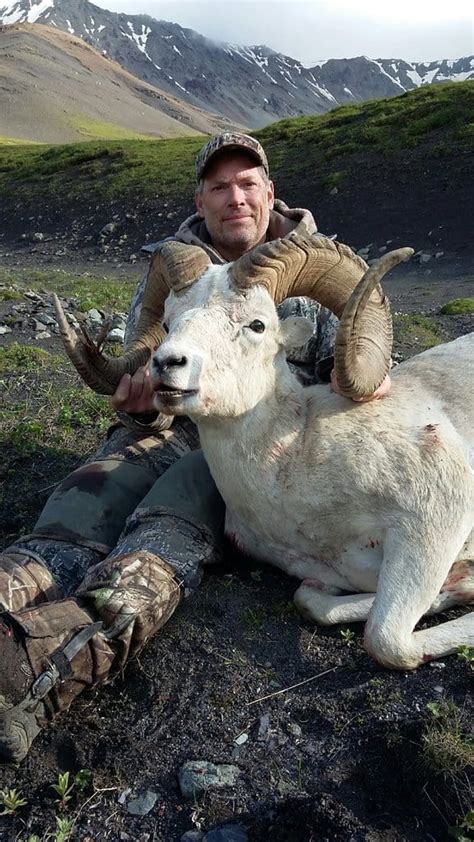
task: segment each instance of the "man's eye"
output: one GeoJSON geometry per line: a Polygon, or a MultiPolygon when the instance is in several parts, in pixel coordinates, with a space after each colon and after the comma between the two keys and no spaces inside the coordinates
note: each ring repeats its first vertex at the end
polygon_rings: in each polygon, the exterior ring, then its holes
{"type": "Polygon", "coordinates": [[[257,333],[263,333],[265,329],[265,326],[263,322],[257,319],[255,320],[254,320],[250,323],[249,328],[253,331],[257,333]]]}

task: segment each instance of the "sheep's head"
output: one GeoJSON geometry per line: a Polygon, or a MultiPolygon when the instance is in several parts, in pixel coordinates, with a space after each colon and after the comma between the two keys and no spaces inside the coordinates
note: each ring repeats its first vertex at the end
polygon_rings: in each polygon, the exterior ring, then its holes
{"type": "Polygon", "coordinates": [[[189,414],[196,417],[212,415],[222,417],[237,416],[249,410],[274,391],[278,362],[285,366],[285,348],[305,343],[312,331],[312,322],[303,318],[290,318],[280,323],[271,295],[263,286],[257,285],[243,291],[236,289],[231,282],[229,266],[210,267],[199,280],[182,293],[171,293],[166,302],[164,320],[169,332],[165,340],[153,355],[150,369],[156,392],[156,405],[160,411],[170,414],[189,414]]]}
{"type": "MultiPolygon", "coordinates": [[[[209,258],[201,248],[172,242],[164,243],[154,256],[145,291],[136,340],[121,359],[108,358],[87,336],[81,340],[69,326],[58,302],[57,313],[66,351],[86,383],[101,394],[113,394],[124,372],[132,373],[149,359],[151,350],[160,346],[165,337],[162,325],[164,303],[170,291],[174,295],[168,311],[172,314],[174,337],[185,329],[177,325],[186,310],[202,311],[217,306],[222,314],[216,323],[215,314],[207,320],[211,351],[213,332],[221,322],[241,326],[242,304],[266,303],[272,318],[276,318],[270,302],[261,292],[265,289],[275,304],[290,296],[307,296],[313,298],[336,314],[342,321],[336,338],[335,367],[339,389],[345,396],[359,398],[372,394],[383,380],[390,366],[392,329],[388,304],[378,282],[389,269],[412,254],[414,250],[406,248],[386,254],[371,269],[346,246],[317,235],[291,233],[287,237],[261,245],[226,267],[211,267],[209,258]],[[192,287],[205,272],[205,277],[190,297],[192,287]]],[[[287,341],[275,322],[273,329],[265,326],[265,339],[261,341],[261,354],[277,354],[287,341]]],[[[260,320],[252,311],[245,314],[247,319],[260,320]]],[[[169,398],[167,411],[171,412],[169,398]]]]}

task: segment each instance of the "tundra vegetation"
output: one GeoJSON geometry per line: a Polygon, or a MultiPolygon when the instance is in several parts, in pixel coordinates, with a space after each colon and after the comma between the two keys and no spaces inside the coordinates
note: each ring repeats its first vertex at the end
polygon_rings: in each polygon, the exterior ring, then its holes
{"type": "MultiPolygon", "coordinates": [[[[436,157],[441,157],[452,148],[468,153],[474,141],[474,82],[428,86],[395,98],[378,100],[358,105],[345,105],[317,117],[304,117],[281,121],[255,133],[268,152],[273,177],[281,195],[286,195],[295,182],[316,178],[315,187],[319,184],[331,188],[343,183],[354,165],[358,166],[358,156],[370,149],[371,155],[388,158],[427,144],[436,157]],[[343,168],[334,164],[340,159],[346,164],[343,168]]],[[[192,198],[188,189],[194,180],[193,159],[202,144],[202,137],[164,140],[108,140],[53,146],[38,144],[0,145],[0,192],[4,195],[14,195],[27,202],[40,188],[45,202],[59,190],[67,193],[70,200],[81,200],[86,193],[90,207],[106,199],[122,201],[139,189],[141,197],[166,196],[169,201],[179,196],[192,198]]]]}

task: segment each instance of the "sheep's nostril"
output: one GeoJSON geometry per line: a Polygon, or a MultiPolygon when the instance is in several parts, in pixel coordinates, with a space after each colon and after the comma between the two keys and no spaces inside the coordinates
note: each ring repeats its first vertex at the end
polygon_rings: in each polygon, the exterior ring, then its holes
{"type": "Polygon", "coordinates": [[[164,366],[165,368],[180,367],[184,367],[187,363],[187,358],[184,356],[173,356],[166,359],[164,366]]]}
{"type": "Polygon", "coordinates": [[[152,375],[153,374],[158,374],[158,376],[161,372],[163,367],[161,362],[155,357],[153,357],[151,361],[151,366],[150,366],[152,375]]]}

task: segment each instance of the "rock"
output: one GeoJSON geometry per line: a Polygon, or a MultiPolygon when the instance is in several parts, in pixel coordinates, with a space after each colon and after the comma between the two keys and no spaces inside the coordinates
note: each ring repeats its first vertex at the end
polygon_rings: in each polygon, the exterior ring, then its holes
{"type": "Polygon", "coordinates": [[[103,315],[97,309],[93,308],[87,311],[87,319],[94,324],[102,324],[103,319],[103,315]]]}
{"type": "Polygon", "coordinates": [[[6,325],[0,324],[0,335],[4,335],[12,332],[12,329],[6,325]]]}
{"type": "Polygon", "coordinates": [[[51,315],[48,313],[42,313],[41,316],[41,321],[44,325],[49,326],[54,325],[57,323],[55,318],[51,315]]]}
{"type": "Polygon", "coordinates": [[[136,262],[138,258],[138,255],[134,253],[129,256],[130,263],[131,262],[136,262]]]}
{"type": "Polygon", "coordinates": [[[291,722],[288,722],[286,727],[288,732],[294,737],[297,739],[301,739],[303,733],[301,727],[296,723],[289,721],[291,722]]]}
{"type": "Polygon", "coordinates": [[[338,193],[339,192],[337,187],[335,185],[329,192],[330,195],[337,195],[338,193]]]}
{"type": "Polygon", "coordinates": [[[45,238],[43,233],[41,232],[35,232],[34,234],[33,232],[32,238],[31,238],[33,242],[42,242],[44,239],[45,238]]]}
{"type": "Polygon", "coordinates": [[[125,335],[125,330],[118,328],[113,328],[107,335],[107,339],[112,342],[123,342],[125,335]]]}
{"type": "Polygon", "coordinates": [[[118,803],[123,804],[121,805],[125,804],[129,794],[131,793],[131,788],[126,788],[120,795],[117,800],[118,800],[118,803]]]}
{"type": "Polygon", "coordinates": [[[204,836],[203,832],[198,830],[191,830],[184,833],[180,838],[180,842],[200,842],[203,840],[204,836]]]}
{"type": "Polygon", "coordinates": [[[230,824],[214,829],[206,833],[203,839],[203,842],[248,842],[248,835],[246,831],[242,826],[235,824],[230,824]]]}
{"type": "Polygon", "coordinates": [[[150,790],[146,790],[137,796],[137,798],[128,801],[126,807],[128,812],[133,815],[143,816],[148,814],[154,807],[158,798],[158,794],[150,790]]]}
{"type": "Polygon", "coordinates": [[[33,326],[35,331],[42,331],[46,330],[46,324],[34,318],[33,319],[33,326]]]}
{"type": "Polygon", "coordinates": [[[113,316],[111,328],[117,328],[122,330],[126,330],[127,320],[127,315],[125,314],[118,313],[113,316]]]}
{"type": "Polygon", "coordinates": [[[218,789],[234,785],[237,779],[240,774],[240,770],[234,765],[226,764],[216,765],[207,761],[189,761],[183,765],[179,771],[178,776],[180,788],[184,797],[189,798],[194,798],[196,794],[204,791],[210,788],[218,789]]]}
{"type": "Polygon", "coordinates": [[[50,332],[46,330],[42,330],[37,333],[35,333],[35,339],[46,339],[51,338],[51,334],[50,332]]]}
{"type": "Polygon", "coordinates": [[[147,815],[154,807],[158,798],[158,794],[151,790],[144,790],[138,793],[133,792],[129,787],[120,795],[118,800],[120,804],[124,805],[128,813],[132,815],[143,816],[147,815]]]}
{"type": "Polygon", "coordinates": [[[265,741],[267,738],[269,729],[270,719],[270,714],[265,714],[260,717],[257,739],[259,741],[265,741]]]}
{"type": "Polygon", "coordinates": [[[239,746],[244,744],[248,740],[248,736],[250,736],[246,733],[242,733],[234,740],[235,744],[239,746]]]}
{"type": "Polygon", "coordinates": [[[116,222],[110,222],[103,226],[99,233],[100,237],[104,237],[103,238],[107,237],[111,235],[116,231],[118,226],[116,222]]]}
{"type": "Polygon", "coordinates": [[[429,254],[422,252],[419,256],[419,261],[420,265],[423,265],[427,263],[432,259],[430,254],[429,254]]]}
{"type": "Polygon", "coordinates": [[[387,246],[385,245],[378,248],[378,251],[380,254],[384,254],[387,250],[387,246]]]}
{"type": "Polygon", "coordinates": [[[444,252],[442,251],[438,251],[440,252],[436,252],[434,256],[436,260],[437,260],[443,257],[444,256],[444,252]]]}

